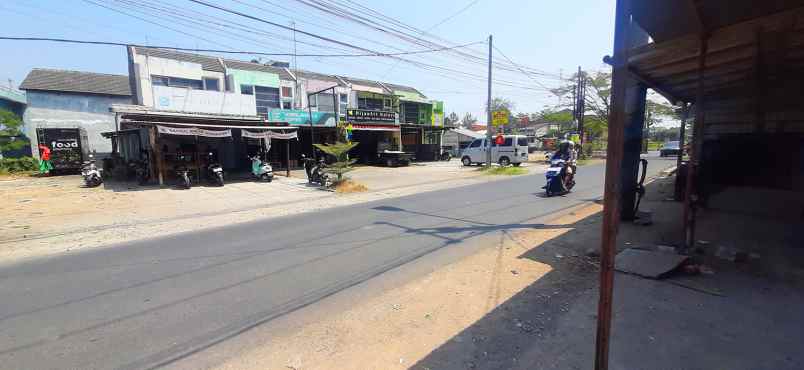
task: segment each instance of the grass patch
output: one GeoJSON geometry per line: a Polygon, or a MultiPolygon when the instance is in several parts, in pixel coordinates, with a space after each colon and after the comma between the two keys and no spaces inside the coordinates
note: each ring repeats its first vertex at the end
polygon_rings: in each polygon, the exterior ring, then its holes
{"type": "Polygon", "coordinates": [[[335,185],[335,191],[338,193],[355,193],[364,192],[368,190],[366,186],[360,183],[354,181],[350,179],[346,179],[335,185]]]}
{"type": "Polygon", "coordinates": [[[525,168],[521,167],[506,166],[504,167],[500,166],[496,166],[486,167],[485,166],[478,169],[480,171],[488,175],[504,175],[508,176],[521,175],[525,174],[528,172],[525,168]]]}

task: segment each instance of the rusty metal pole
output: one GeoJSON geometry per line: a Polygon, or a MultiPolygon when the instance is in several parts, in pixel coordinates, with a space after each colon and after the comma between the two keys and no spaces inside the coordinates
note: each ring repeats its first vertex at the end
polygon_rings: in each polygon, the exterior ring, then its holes
{"type": "Polygon", "coordinates": [[[609,118],[608,131],[607,160],[604,191],[603,223],[601,233],[601,252],[600,286],[597,321],[595,370],[608,370],[608,365],[611,328],[614,275],[614,258],[616,250],[616,241],[620,218],[621,163],[623,158],[624,128],[626,121],[626,92],[628,72],[627,67],[628,58],[627,53],[629,45],[628,36],[630,25],[630,11],[629,0],[617,0],[613,52],[611,109],[609,118]]]}
{"type": "Polygon", "coordinates": [[[700,42],[700,49],[698,61],[697,93],[695,105],[695,116],[691,146],[690,159],[688,163],[683,215],[683,221],[685,242],[684,247],[688,250],[694,246],[695,232],[695,205],[692,197],[695,190],[695,178],[699,169],[699,161],[705,122],[705,85],[704,81],[705,75],[706,56],[708,48],[708,36],[702,35],[700,42]]]}
{"type": "Polygon", "coordinates": [[[677,160],[677,164],[676,168],[678,172],[681,167],[683,156],[685,142],[685,138],[686,124],[688,118],[689,112],[689,107],[690,107],[689,103],[683,103],[682,112],[680,131],[679,140],[679,147],[680,151],[677,160]]]}

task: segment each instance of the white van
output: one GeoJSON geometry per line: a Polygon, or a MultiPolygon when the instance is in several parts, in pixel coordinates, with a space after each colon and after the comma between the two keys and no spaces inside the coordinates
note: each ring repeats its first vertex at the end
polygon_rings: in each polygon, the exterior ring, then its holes
{"type": "MultiPolygon", "coordinates": [[[[522,162],[526,162],[528,158],[528,141],[526,135],[503,135],[504,143],[501,145],[494,144],[495,138],[491,139],[492,161],[504,166],[511,164],[518,167],[522,162]]],[[[473,164],[478,164],[485,163],[486,159],[486,151],[488,147],[485,137],[473,141],[463,151],[461,157],[462,165],[469,166],[473,164]]]]}

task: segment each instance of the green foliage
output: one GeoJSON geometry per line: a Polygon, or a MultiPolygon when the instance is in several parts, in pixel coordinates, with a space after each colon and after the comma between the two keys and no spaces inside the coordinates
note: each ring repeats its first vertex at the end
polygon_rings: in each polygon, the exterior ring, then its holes
{"type": "Polygon", "coordinates": [[[465,113],[463,118],[461,122],[461,127],[468,129],[471,128],[472,125],[477,123],[478,122],[477,118],[470,113],[466,112],[468,113],[465,113]]]}
{"type": "Polygon", "coordinates": [[[503,175],[507,176],[522,175],[528,172],[525,168],[521,167],[505,166],[485,166],[477,169],[487,175],[503,175]]]}
{"type": "Polygon", "coordinates": [[[22,119],[14,113],[0,108],[0,151],[4,151],[17,150],[22,148],[29,144],[27,140],[23,140],[15,137],[22,136],[21,128],[22,124],[22,119]]]}
{"type": "Polygon", "coordinates": [[[35,158],[29,157],[22,157],[20,158],[4,158],[0,159],[0,173],[16,173],[32,171],[36,171],[39,167],[39,163],[35,158]]]}
{"type": "Polygon", "coordinates": [[[445,117],[444,121],[445,125],[449,126],[458,125],[460,120],[460,117],[455,112],[451,112],[447,117],[445,117]]]}
{"type": "Polygon", "coordinates": [[[336,162],[325,167],[324,171],[328,173],[334,174],[338,177],[336,183],[340,183],[343,179],[343,175],[355,169],[351,166],[358,160],[348,158],[349,151],[358,145],[358,142],[339,142],[334,144],[315,144],[316,147],[325,153],[331,155],[336,158],[336,162]]]}

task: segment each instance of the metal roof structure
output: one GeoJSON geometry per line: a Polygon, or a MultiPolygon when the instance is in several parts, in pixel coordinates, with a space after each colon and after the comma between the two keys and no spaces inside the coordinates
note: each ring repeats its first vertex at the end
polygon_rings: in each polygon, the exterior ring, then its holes
{"type": "Polygon", "coordinates": [[[21,90],[33,90],[67,92],[97,94],[104,95],[127,96],[131,96],[131,89],[128,76],[63,70],[43,69],[36,68],[30,72],[20,86],[21,90]]]}

